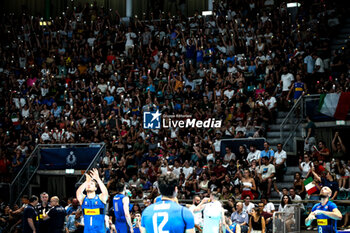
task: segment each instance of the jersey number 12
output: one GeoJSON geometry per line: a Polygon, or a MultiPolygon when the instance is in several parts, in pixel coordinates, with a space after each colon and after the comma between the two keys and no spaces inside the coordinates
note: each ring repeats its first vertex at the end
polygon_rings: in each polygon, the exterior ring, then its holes
{"type": "Polygon", "coordinates": [[[163,228],[168,221],[168,213],[166,212],[158,212],[160,213],[155,213],[152,218],[153,222],[153,227],[154,233],[169,233],[169,231],[164,231],[163,228]],[[163,217],[163,219],[159,225],[159,227],[157,223],[158,217],[163,217]]]}

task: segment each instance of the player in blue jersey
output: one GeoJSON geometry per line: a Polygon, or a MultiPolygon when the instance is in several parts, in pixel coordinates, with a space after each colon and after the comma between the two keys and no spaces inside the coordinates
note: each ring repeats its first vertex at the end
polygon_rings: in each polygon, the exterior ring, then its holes
{"type": "Polygon", "coordinates": [[[332,194],[332,190],[328,187],[327,188],[326,186],[321,189],[320,193],[321,203],[315,204],[313,208],[312,207],[312,211],[309,215],[305,220],[305,222],[306,226],[310,226],[313,220],[317,218],[318,232],[319,233],[337,233],[337,220],[341,220],[342,216],[341,212],[337,208],[336,204],[330,201],[329,200],[332,194]]]}
{"type": "Polygon", "coordinates": [[[158,188],[162,196],[162,200],[153,204],[149,206],[143,211],[141,221],[141,233],[159,233],[163,232],[172,233],[195,233],[194,222],[194,216],[190,210],[176,203],[175,198],[177,195],[177,191],[178,181],[174,174],[168,174],[166,175],[161,175],[158,180],[158,188]]]}
{"type": "Polygon", "coordinates": [[[76,194],[77,198],[81,205],[83,211],[84,219],[84,233],[106,233],[105,218],[105,207],[108,197],[108,191],[106,187],[100,178],[99,174],[97,169],[93,169],[89,174],[87,173],[85,174],[86,178],[85,182],[77,189],[76,194]],[[101,193],[96,195],[97,185],[100,187],[101,193]],[[84,190],[86,190],[86,195],[83,194],[84,190]]]}
{"type": "Polygon", "coordinates": [[[113,205],[115,217],[115,225],[117,232],[118,233],[134,233],[133,228],[129,211],[129,197],[125,195],[125,185],[122,183],[118,182],[115,187],[117,194],[114,196],[113,201],[113,205]]]}
{"type": "Polygon", "coordinates": [[[157,196],[154,200],[154,203],[162,201],[162,195],[157,196]]]}

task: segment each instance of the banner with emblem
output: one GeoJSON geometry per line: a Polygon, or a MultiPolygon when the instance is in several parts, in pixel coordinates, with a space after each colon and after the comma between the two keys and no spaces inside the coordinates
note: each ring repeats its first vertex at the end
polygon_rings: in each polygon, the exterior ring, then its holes
{"type": "Polygon", "coordinates": [[[81,148],[77,147],[73,147],[71,148],[50,148],[40,149],[41,158],[40,165],[39,169],[44,170],[57,170],[74,169],[83,170],[87,169],[90,164],[98,152],[100,148],[98,147],[81,148]]]}

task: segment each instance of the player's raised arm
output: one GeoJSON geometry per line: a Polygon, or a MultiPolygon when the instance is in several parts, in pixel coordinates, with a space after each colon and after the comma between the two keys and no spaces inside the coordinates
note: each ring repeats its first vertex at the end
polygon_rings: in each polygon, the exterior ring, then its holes
{"type": "Polygon", "coordinates": [[[99,173],[97,169],[95,167],[90,173],[91,177],[97,182],[101,191],[101,194],[99,194],[99,197],[102,202],[106,204],[108,197],[108,191],[106,187],[103,182],[99,176],[99,173]]]}
{"type": "Polygon", "coordinates": [[[85,175],[86,179],[84,183],[80,185],[76,192],[76,197],[80,204],[81,206],[83,202],[83,201],[85,197],[85,195],[83,193],[86,188],[87,184],[91,182],[92,178],[91,177],[87,172],[85,175]]]}

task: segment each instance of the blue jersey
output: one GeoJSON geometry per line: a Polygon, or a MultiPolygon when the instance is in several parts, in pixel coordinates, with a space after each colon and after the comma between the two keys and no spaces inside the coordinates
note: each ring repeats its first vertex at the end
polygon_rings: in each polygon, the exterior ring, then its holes
{"type": "Polygon", "coordinates": [[[106,232],[105,223],[105,205],[100,199],[98,195],[97,194],[94,198],[90,199],[86,196],[84,199],[81,207],[82,207],[84,218],[84,233],[104,233],[106,232]]]}
{"type": "Polygon", "coordinates": [[[162,195],[160,195],[155,198],[155,203],[162,201],[162,195]]]}
{"type": "MultiPolygon", "coordinates": [[[[335,220],[325,215],[321,214],[322,215],[316,215],[317,222],[318,226],[318,232],[321,233],[337,233],[337,220],[335,220]]],[[[337,208],[336,204],[330,201],[328,201],[323,207],[321,203],[316,204],[312,209],[312,213],[313,212],[317,210],[326,211],[332,212],[334,209],[338,209],[337,208]]]]}
{"type": "Polygon", "coordinates": [[[302,82],[295,82],[294,85],[294,99],[298,99],[302,94],[304,90],[304,83],[302,82]]]}
{"type": "Polygon", "coordinates": [[[116,220],[116,222],[126,222],[125,213],[124,214],[123,198],[126,196],[122,194],[118,194],[114,196],[113,201],[114,212],[116,220]]]}
{"type": "Polygon", "coordinates": [[[190,210],[180,205],[175,202],[168,200],[163,200],[153,204],[149,206],[143,211],[141,221],[141,226],[145,228],[148,233],[158,233],[162,232],[175,233],[182,233],[189,229],[194,229],[194,216],[190,210]]]}

